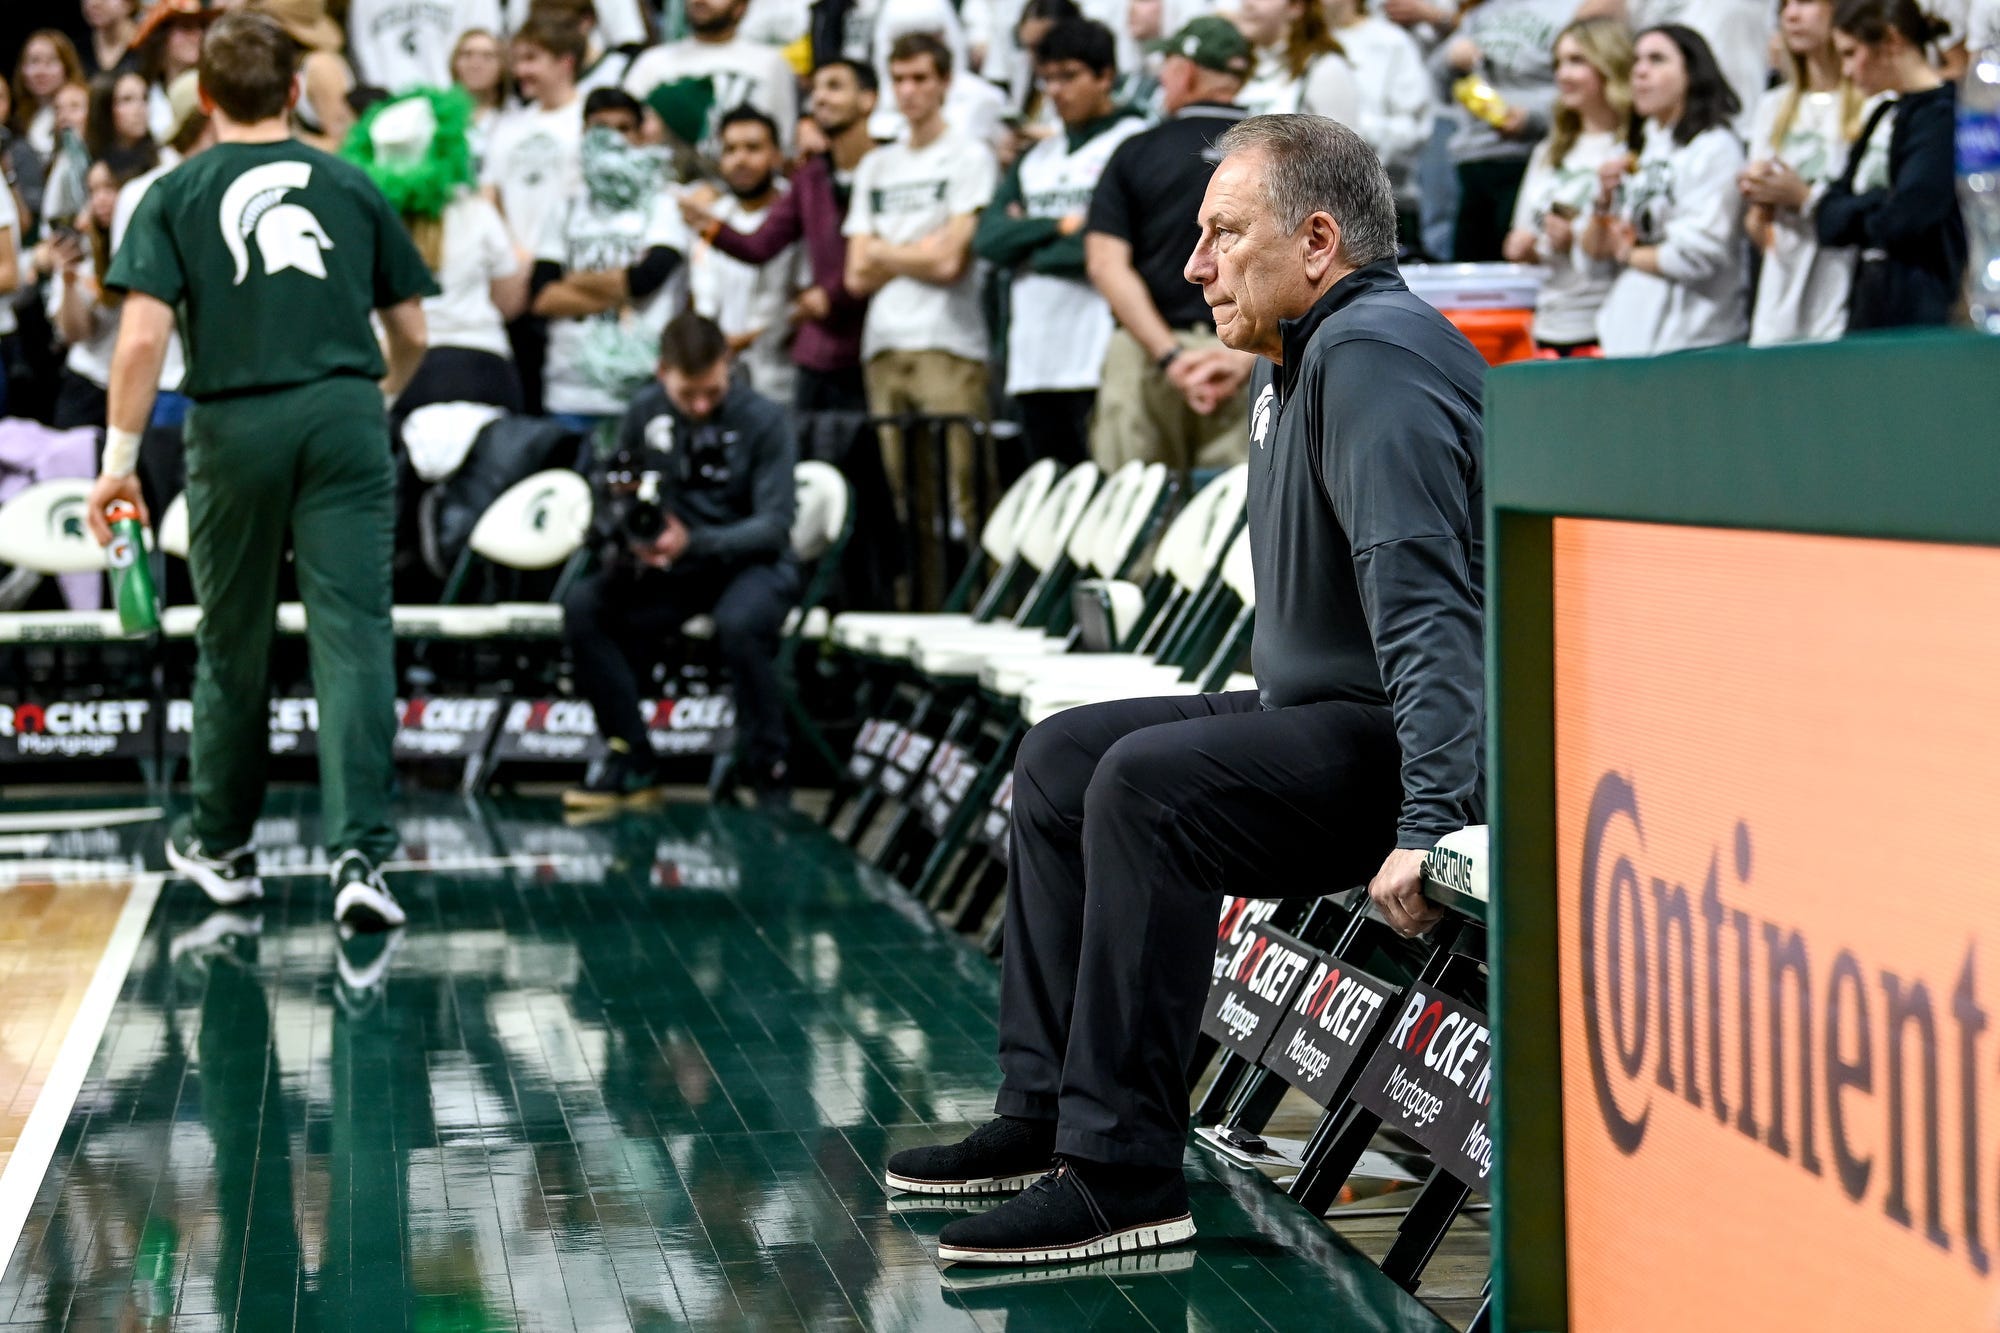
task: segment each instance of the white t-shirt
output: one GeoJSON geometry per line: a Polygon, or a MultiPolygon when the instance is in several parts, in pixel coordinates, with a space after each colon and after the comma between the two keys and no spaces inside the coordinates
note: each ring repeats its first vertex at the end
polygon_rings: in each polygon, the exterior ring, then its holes
{"type": "MultiPolygon", "coordinates": [[[[140,203],[153,185],[178,163],[163,161],[160,165],[128,181],[120,190],[115,204],[110,233],[111,248],[114,256],[122,244],[126,231],[140,203]]],[[[183,345],[177,328],[170,333],[158,383],[161,392],[178,392],[185,375],[186,365],[183,345]]]]}
{"type": "Polygon", "coordinates": [[[1598,311],[1612,286],[1612,266],[1591,261],[1579,245],[1598,189],[1598,168],[1606,159],[1623,149],[1619,136],[1610,132],[1580,134],[1558,167],[1550,162],[1551,141],[1544,139],[1533,149],[1517,198],[1511,228],[1533,232],[1537,237],[1537,260],[1548,269],[1537,300],[1533,332],[1539,342],[1555,345],[1583,344],[1595,340],[1598,311]],[[1543,233],[1546,216],[1559,204],[1571,208],[1572,244],[1566,250],[1554,250],[1543,233]]]}
{"type": "Polygon", "coordinates": [[[698,148],[709,157],[719,157],[718,121],[726,113],[746,103],[766,113],[777,123],[782,145],[789,149],[798,114],[795,73],[780,51],[768,44],[739,38],[728,42],[710,43],[689,39],[654,47],[637,56],[624,78],[624,89],[642,101],[663,84],[706,77],[712,80],[713,96],[708,119],[708,130],[698,148]]]}
{"type": "Polygon", "coordinates": [[[482,169],[482,184],[496,187],[505,219],[518,242],[533,248],[546,231],[551,214],[582,190],[580,148],[583,132],[582,99],[578,98],[557,111],[545,111],[535,105],[504,113],[492,128],[482,169]]]}
{"type": "Polygon", "coordinates": [[[1292,74],[1281,47],[1259,49],[1251,76],[1234,100],[1252,115],[1306,113],[1324,116],[1352,126],[1359,110],[1358,86],[1353,66],[1340,55],[1328,53],[1311,60],[1303,77],[1292,74]]]}
{"type": "MultiPolygon", "coordinates": [[[[597,40],[609,49],[648,41],[650,36],[641,9],[641,0],[594,0],[597,40]]],[[[505,0],[505,19],[508,32],[517,31],[527,20],[534,0],[505,0]]]]}
{"type": "MultiPolygon", "coordinates": [[[[752,265],[719,252],[706,240],[696,240],[689,258],[689,287],[694,310],[716,322],[726,336],[735,337],[757,331],[761,334],[740,359],[749,375],[752,387],[760,394],[784,405],[792,402],[796,370],[788,349],[792,332],[786,320],[793,296],[809,284],[802,249],[796,242],[762,265],[752,265]]],[[[725,196],[711,209],[715,216],[738,232],[755,232],[767,217],[769,205],[752,211],[734,196],[725,196]]]]}
{"type": "Polygon", "coordinates": [[[1429,139],[1437,110],[1422,50],[1409,32],[1384,18],[1371,14],[1335,34],[1347,52],[1356,85],[1357,108],[1352,126],[1381,158],[1401,199],[1415,198],[1417,160],[1429,139]]]}
{"type": "Polygon", "coordinates": [[[1639,245],[1656,247],[1660,275],[1626,267],[1619,272],[1598,314],[1599,343],[1607,357],[1652,355],[1741,341],[1748,334],[1747,289],[1741,198],[1736,182],[1744,160],[1743,148],[1730,128],[1717,125],[1679,147],[1670,130],[1649,122],[1639,163],[1623,184],[1620,214],[1635,225],[1639,245]]]}
{"type": "MultiPolygon", "coordinates": [[[[893,244],[910,244],[938,229],[954,217],[977,212],[990,202],[997,184],[997,163],[986,146],[950,129],[927,146],[915,149],[905,139],[875,150],[859,163],[843,233],[850,237],[873,235],[893,244]]],[[[957,283],[942,287],[907,277],[891,278],[871,299],[862,336],[864,361],[883,351],[941,350],[970,360],[985,361],[988,347],[975,266],[969,264],[957,283]]]]}
{"type": "Polygon", "coordinates": [[[736,33],[739,39],[778,47],[788,46],[807,34],[809,22],[809,7],[805,0],[751,0],[736,33]]]}
{"type": "MultiPolygon", "coordinates": [[[[665,190],[637,209],[602,211],[580,192],[566,207],[553,214],[535,257],[557,264],[567,273],[630,268],[652,248],[667,247],[685,256],[691,247],[675,201],[665,190]]],[[[557,318],[549,320],[544,399],[548,412],[612,416],[625,410],[626,402],[591,381],[581,370],[585,347],[605,330],[591,326],[620,325],[628,338],[656,343],[668,320],[684,303],[687,284],[684,264],[668,282],[644,301],[584,318],[557,318]]]]}
{"type": "Polygon", "coordinates": [[[500,312],[491,299],[491,283],[517,275],[521,266],[511,237],[497,210],[480,195],[463,195],[447,207],[443,216],[442,256],[437,278],[441,294],[423,300],[430,346],[470,349],[511,359],[510,346],[500,312]]]}
{"type": "MultiPolygon", "coordinates": [[[[88,337],[70,344],[65,359],[65,368],[101,388],[108,388],[111,370],[111,363],[119,326],[119,312],[116,306],[105,306],[96,299],[100,290],[94,270],[87,260],[78,270],[81,287],[90,300],[90,331],[88,337]]],[[[59,328],[59,313],[68,283],[67,272],[60,269],[50,277],[47,289],[47,311],[51,325],[59,328]]]]}
{"type": "Polygon", "coordinates": [[[450,55],[458,39],[467,30],[482,29],[497,35],[503,32],[499,0],[350,0],[346,25],[349,57],[361,83],[399,94],[417,86],[443,88],[451,85],[450,55]]]}
{"type": "Polygon", "coordinates": [[[2000,46],[2000,0],[1971,0],[1965,18],[1965,43],[1969,51],[1976,52],[2000,46]]]}
{"type": "MultiPolygon", "coordinates": [[[[1011,279],[1006,393],[1094,389],[1099,385],[1114,325],[1109,306],[1085,277],[1038,273],[1023,269],[1011,279]]],[[[1030,148],[1018,164],[1023,213],[1030,218],[1060,219],[1066,215],[1087,213],[1092,193],[1116,147],[1147,127],[1144,119],[1136,115],[1120,119],[1072,151],[1062,130],[1030,148]]]]}
{"type": "Polygon", "coordinates": [[[1780,159],[1793,168],[1812,191],[1803,210],[1777,210],[1773,216],[1771,245],[1763,258],[1751,322],[1750,343],[1754,346],[1837,340],[1844,335],[1856,255],[1851,248],[1821,248],[1813,213],[1822,187],[1842,172],[1849,150],[1843,131],[1843,96],[1837,92],[1803,93],[1781,145],[1773,147],[1773,129],[1792,91],[1783,87],[1767,92],[1756,110],[1748,152],[1752,163],[1780,159]]]}

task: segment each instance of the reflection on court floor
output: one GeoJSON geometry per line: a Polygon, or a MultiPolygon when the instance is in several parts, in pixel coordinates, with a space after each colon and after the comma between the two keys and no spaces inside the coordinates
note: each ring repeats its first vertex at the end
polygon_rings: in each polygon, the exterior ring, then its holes
{"type": "MultiPolygon", "coordinates": [[[[991,964],[897,910],[815,829],[693,807],[569,828],[546,802],[420,803],[402,826],[407,933],[343,946],[331,922],[311,798],[296,795],[259,829],[274,900],[252,912],[214,910],[190,885],[170,883],[152,912],[43,1176],[0,1186],[23,1192],[26,1219],[0,1282],[0,1325],[396,1329],[1293,1327],[1302,1309],[1340,1309],[1344,1328],[1434,1327],[1415,1303],[1356,1309],[1351,1250],[1252,1176],[1193,1153],[1199,1244],[1165,1262],[1064,1269],[991,1284],[940,1280],[932,1237],[951,1214],[884,1197],[880,1163],[901,1146],[956,1135],[991,1112],[996,977],[991,964]]],[[[0,852],[0,924],[31,947],[55,916],[117,917],[110,884],[145,883],[158,863],[156,824],[53,830],[32,851],[0,852]]]]}

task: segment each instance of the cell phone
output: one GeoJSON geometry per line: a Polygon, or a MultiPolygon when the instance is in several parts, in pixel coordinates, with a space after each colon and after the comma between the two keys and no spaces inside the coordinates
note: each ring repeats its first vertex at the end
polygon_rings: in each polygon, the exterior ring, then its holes
{"type": "Polygon", "coordinates": [[[51,234],[54,239],[69,241],[80,245],[82,241],[82,233],[72,224],[58,222],[50,225],[51,234]]]}
{"type": "Polygon", "coordinates": [[[1557,202],[1551,204],[1547,210],[1549,214],[1560,218],[1566,221],[1572,221],[1579,216],[1580,210],[1574,205],[1564,202],[1557,202]]]}

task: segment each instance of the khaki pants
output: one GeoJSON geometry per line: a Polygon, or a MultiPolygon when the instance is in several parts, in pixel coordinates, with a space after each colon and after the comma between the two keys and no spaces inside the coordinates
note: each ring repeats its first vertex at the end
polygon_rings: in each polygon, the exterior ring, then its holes
{"type": "MultiPolygon", "coordinates": [[[[1092,456],[1108,474],[1129,460],[1160,462],[1177,471],[1230,466],[1246,458],[1249,403],[1247,386],[1210,416],[1198,415],[1166,377],[1159,373],[1138,341],[1121,327],[1114,332],[1106,357],[1091,439],[1092,456]]],[[[1176,343],[1185,350],[1202,350],[1222,345],[1212,329],[1175,330],[1176,343]]]]}
{"type": "MultiPolygon", "coordinates": [[[[901,414],[958,415],[984,420],[988,412],[988,366],[941,351],[880,351],[865,364],[865,379],[870,412],[881,417],[901,414]]],[[[905,492],[905,442],[899,429],[885,426],[880,431],[883,464],[902,524],[914,526],[918,543],[919,576],[916,582],[920,605],[935,605],[943,591],[935,509],[937,441],[918,438],[910,492],[905,492]]],[[[978,454],[969,431],[955,426],[945,433],[954,515],[968,540],[976,539],[981,520],[976,501],[978,454]]]]}

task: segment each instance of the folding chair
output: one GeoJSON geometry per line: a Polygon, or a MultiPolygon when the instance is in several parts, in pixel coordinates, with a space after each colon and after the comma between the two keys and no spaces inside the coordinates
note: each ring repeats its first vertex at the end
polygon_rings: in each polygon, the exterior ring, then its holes
{"type": "MultiPolygon", "coordinates": [[[[108,567],[107,552],[88,532],[85,516],[91,481],[84,479],[56,479],[31,485],[0,507],[0,562],[38,575],[53,576],[86,573],[102,574],[108,567]]],[[[56,643],[85,645],[126,639],[115,610],[68,610],[0,612],[0,644],[56,643]]]]}

